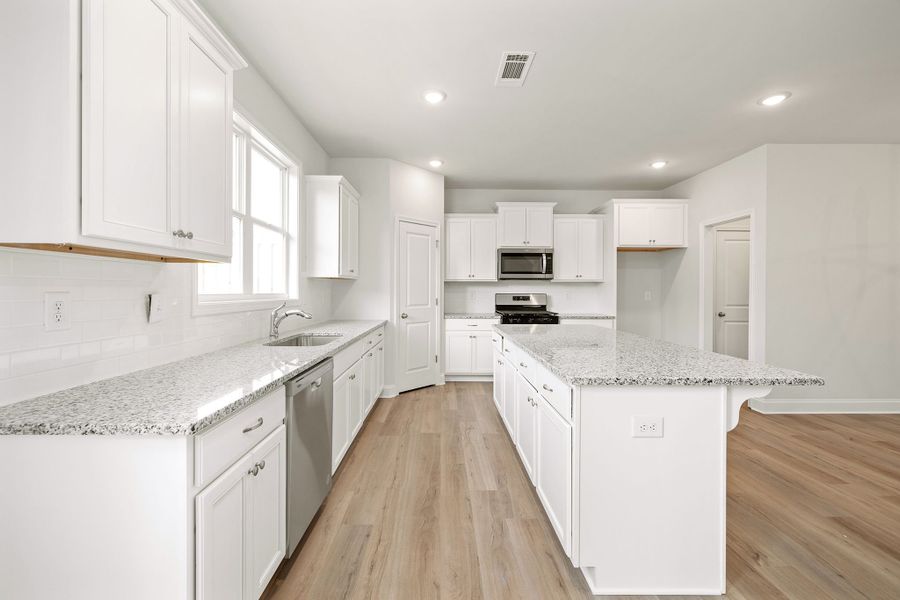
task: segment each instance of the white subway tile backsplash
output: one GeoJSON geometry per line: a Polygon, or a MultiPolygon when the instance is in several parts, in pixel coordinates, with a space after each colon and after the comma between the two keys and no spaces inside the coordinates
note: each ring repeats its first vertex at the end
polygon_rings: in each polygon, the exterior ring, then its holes
{"type": "MultiPolygon", "coordinates": [[[[193,264],[168,264],[55,254],[21,250],[0,249],[0,405],[6,404],[136,370],[167,363],[201,353],[263,337],[267,331],[268,311],[260,311],[198,317],[191,316],[193,264]],[[71,329],[48,332],[43,331],[43,294],[52,291],[69,292],[71,329]],[[150,292],[163,294],[169,304],[167,317],[160,323],[147,324],[145,298],[150,292]]],[[[303,304],[320,320],[328,319],[330,313],[331,289],[329,283],[301,278],[301,287],[307,300],[303,304]]],[[[309,323],[285,323],[284,331],[309,323]]]]}

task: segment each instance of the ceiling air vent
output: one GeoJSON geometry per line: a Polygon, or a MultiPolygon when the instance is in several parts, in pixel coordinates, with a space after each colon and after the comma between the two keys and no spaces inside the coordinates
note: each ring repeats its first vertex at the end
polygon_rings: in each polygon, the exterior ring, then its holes
{"type": "Polygon", "coordinates": [[[518,52],[505,52],[502,56],[502,60],[495,84],[497,86],[507,86],[520,87],[523,85],[533,60],[535,53],[530,51],[522,51],[518,52]]]}

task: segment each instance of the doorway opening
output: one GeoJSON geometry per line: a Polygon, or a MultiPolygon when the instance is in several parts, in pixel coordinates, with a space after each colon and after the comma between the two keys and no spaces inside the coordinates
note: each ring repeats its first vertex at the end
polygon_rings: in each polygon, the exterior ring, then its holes
{"type": "Polygon", "coordinates": [[[700,348],[745,359],[763,361],[764,319],[760,318],[764,297],[759,269],[762,263],[756,257],[758,234],[752,211],[745,211],[701,223],[699,344],[700,348]]]}

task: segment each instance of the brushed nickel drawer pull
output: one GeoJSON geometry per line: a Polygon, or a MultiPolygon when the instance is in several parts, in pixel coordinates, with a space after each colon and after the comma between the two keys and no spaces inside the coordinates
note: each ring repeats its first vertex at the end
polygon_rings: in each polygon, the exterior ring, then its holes
{"type": "Polygon", "coordinates": [[[246,427],[243,429],[243,433],[248,433],[262,426],[263,424],[263,418],[259,417],[256,423],[256,424],[246,427]]]}
{"type": "Polygon", "coordinates": [[[555,391],[554,390],[546,384],[543,384],[542,386],[544,390],[551,392],[555,391]]]}
{"type": "Polygon", "coordinates": [[[521,362],[519,363],[521,367],[526,368],[527,368],[527,365],[523,362],[521,362]]]}

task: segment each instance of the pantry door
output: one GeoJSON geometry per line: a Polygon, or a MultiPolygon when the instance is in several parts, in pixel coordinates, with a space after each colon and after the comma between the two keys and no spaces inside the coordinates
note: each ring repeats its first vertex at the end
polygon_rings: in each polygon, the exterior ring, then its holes
{"type": "Polygon", "coordinates": [[[395,321],[397,328],[397,383],[399,392],[437,384],[439,380],[438,345],[439,336],[438,301],[438,290],[440,277],[437,260],[438,229],[436,225],[400,220],[398,226],[397,296],[395,321]]]}

